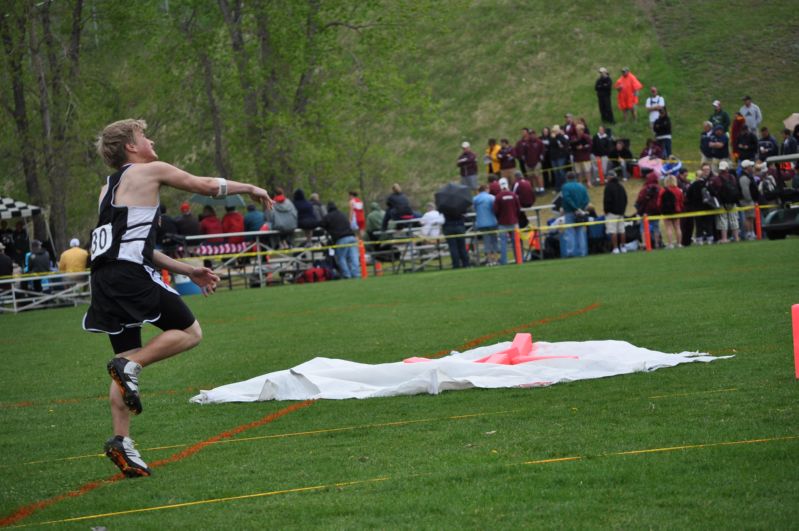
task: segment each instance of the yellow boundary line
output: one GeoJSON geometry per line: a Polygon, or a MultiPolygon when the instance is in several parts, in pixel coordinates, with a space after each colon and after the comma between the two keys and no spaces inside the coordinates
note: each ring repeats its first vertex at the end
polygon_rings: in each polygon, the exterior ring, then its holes
{"type": "MultiPolygon", "coordinates": [[[[383,482],[392,479],[389,475],[362,480],[356,480],[287,489],[192,501],[188,502],[148,507],[98,514],[93,514],[27,524],[13,527],[26,527],[67,523],[135,514],[219,503],[287,494],[319,491],[332,488],[341,488],[356,485],[383,482]]],[[[511,466],[524,465],[537,465],[581,461],[591,457],[610,457],[636,455],[649,455],[657,453],[696,449],[785,441],[799,439],[799,434],[773,437],[677,446],[604,453],[593,456],[570,456],[558,458],[543,459],[510,464],[511,466]]]]}

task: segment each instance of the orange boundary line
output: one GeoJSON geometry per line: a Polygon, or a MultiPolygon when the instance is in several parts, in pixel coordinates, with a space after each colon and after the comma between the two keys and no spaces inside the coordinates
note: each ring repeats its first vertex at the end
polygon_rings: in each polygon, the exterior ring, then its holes
{"type": "MultiPolygon", "coordinates": [[[[489,333],[471,340],[456,348],[455,350],[462,351],[472,349],[489,340],[512,333],[514,333],[534,327],[547,324],[551,322],[559,321],[580,315],[599,308],[602,304],[595,302],[583,308],[565,313],[552,317],[547,317],[534,321],[509,328],[489,333]]],[[[444,349],[426,357],[434,358],[442,357],[450,354],[452,350],[444,349]]]]}
{"type": "MultiPolygon", "coordinates": [[[[151,463],[151,469],[176,462],[191,456],[208,446],[222,439],[230,438],[242,432],[274,421],[283,416],[302,408],[312,406],[316,401],[309,400],[303,402],[299,402],[250,423],[241,425],[193,445],[167,458],[151,463]]],[[[106,479],[89,482],[79,487],[78,489],[20,507],[16,511],[0,520],[0,527],[5,527],[16,523],[39,511],[65,499],[77,497],[92,491],[105,484],[112,483],[124,478],[123,474],[119,473],[106,479]]]]}

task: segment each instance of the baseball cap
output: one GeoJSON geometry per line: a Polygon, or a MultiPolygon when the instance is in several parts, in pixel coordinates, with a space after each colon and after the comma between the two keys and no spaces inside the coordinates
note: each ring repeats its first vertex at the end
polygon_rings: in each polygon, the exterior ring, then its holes
{"type": "Polygon", "coordinates": [[[729,168],[729,163],[725,160],[724,160],[719,163],[719,169],[722,170],[728,170],[729,168]]]}
{"type": "Polygon", "coordinates": [[[185,214],[186,213],[188,213],[191,209],[189,203],[184,201],[181,205],[180,208],[181,212],[185,214]]]}
{"type": "Polygon", "coordinates": [[[743,101],[749,100],[752,100],[751,96],[747,95],[742,98],[743,101]]]}
{"type": "Polygon", "coordinates": [[[712,103],[713,106],[719,106],[721,102],[718,100],[714,100],[712,103]]]}
{"type": "Polygon", "coordinates": [[[747,160],[742,161],[741,166],[744,168],[752,167],[756,164],[752,161],[747,159],[747,160]]]}
{"type": "Polygon", "coordinates": [[[470,147],[470,143],[467,141],[463,141],[461,145],[462,148],[465,149],[470,147]]]}
{"type": "Polygon", "coordinates": [[[78,247],[80,246],[80,242],[78,238],[74,238],[72,239],[71,239],[69,244],[71,248],[72,247],[78,247]]]}
{"type": "Polygon", "coordinates": [[[603,73],[608,73],[608,72],[607,68],[603,67],[600,67],[598,70],[598,72],[603,73]]]}
{"type": "Polygon", "coordinates": [[[624,67],[623,69],[622,67],[622,72],[630,72],[630,68],[628,67],[624,67]]]}
{"type": "Polygon", "coordinates": [[[508,190],[509,188],[509,184],[507,179],[503,177],[499,181],[500,188],[504,190],[508,190]]]}

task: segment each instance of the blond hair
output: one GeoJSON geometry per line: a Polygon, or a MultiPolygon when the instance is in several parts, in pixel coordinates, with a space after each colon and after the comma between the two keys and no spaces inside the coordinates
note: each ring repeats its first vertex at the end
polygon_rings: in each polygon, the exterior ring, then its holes
{"type": "Polygon", "coordinates": [[[106,126],[98,137],[95,145],[98,153],[107,166],[118,169],[127,162],[127,154],[125,150],[125,145],[135,143],[135,130],[144,133],[148,125],[141,119],[126,119],[114,122],[106,126]]]}
{"type": "Polygon", "coordinates": [[[672,187],[677,186],[677,180],[675,176],[671,175],[668,175],[664,180],[664,185],[667,187],[672,187]]]}

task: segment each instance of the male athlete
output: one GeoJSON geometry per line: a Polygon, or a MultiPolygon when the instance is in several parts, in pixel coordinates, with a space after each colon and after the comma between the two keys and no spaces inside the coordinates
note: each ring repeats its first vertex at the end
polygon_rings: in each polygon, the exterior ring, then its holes
{"type": "Polygon", "coordinates": [[[142,410],[138,386],[138,376],[142,368],[196,346],[202,338],[201,326],[176,292],[161,280],[160,269],[188,276],[207,295],[215,290],[219,278],[209,268],[192,266],[172,259],[153,249],[159,220],[159,190],[163,185],[218,198],[227,194],[246,193],[266,207],[271,207],[271,199],[266,190],[252,185],[216,178],[194,176],[169,164],[158,161],[153,142],[145,136],[146,124],[143,120],[126,119],[109,124],[97,139],[97,149],[106,164],[115,170],[101,190],[99,202],[99,222],[92,233],[91,250],[91,277],[92,301],[82,324],[87,331],[108,333],[115,356],[106,366],[112,380],[109,397],[115,435],[105,443],[105,453],[127,477],[149,476],[151,472],[129,437],[130,413],[139,414],[142,410]],[[142,346],[141,325],[150,322],[164,331],[142,346]]]}

